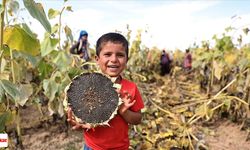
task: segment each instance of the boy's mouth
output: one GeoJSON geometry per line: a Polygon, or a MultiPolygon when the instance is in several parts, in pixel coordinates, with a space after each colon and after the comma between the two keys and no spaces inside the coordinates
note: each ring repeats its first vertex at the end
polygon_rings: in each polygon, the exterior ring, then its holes
{"type": "Polygon", "coordinates": [[[116,65],[109,65],[106,67],[110,68],[114,68],[115,69],[120,67],[116,65]]]}

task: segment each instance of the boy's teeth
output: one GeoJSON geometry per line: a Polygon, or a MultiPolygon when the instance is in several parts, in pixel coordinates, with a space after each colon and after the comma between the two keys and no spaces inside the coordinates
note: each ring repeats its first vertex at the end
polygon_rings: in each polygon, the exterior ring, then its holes
{"type": "Polygon", "coordinates": [[[111,68],[117,68],[117,66],[108,66],[111,68]]]}

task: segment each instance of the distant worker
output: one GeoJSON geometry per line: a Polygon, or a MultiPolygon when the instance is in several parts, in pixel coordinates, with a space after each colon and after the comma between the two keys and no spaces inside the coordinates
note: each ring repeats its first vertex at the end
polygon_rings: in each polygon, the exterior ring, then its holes
{"type": "Polygon", "coordinates": [[[192,69],[192,56],[189,49],[186,49],[186,52],[184,58],[184,70],[189,71],[192,69]]]}
{"type": "Polygon", "coordinates": [[[73,54],[77,54],[86,61],[89,61],[90,59],[88,51],[88,46],[87,48],[88,40],[88,33],[84,30],[83,29],[80,33],[77,43],[73,45],[70,49],[70,53],[73,54]]]}
{"type": "Polygon", "coordinates": [[[170,61],[169,56],[163,48],[162,53],[160,59],[161,71],[160,75],[164,76],[165,74],[169,74],[170,72],[170,61]]]}
{"type": "Polygon", "coordinates": [[[174,56],[172,49],[169,54],[169,56],[170,62],[173,62],[174,56]]]}

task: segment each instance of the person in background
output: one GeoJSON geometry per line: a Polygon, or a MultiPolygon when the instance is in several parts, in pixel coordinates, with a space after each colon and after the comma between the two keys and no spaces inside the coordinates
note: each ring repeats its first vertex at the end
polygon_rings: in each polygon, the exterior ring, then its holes
{"type": "Polygon", "coordinates": [[[189,49],[186,49],[186,52],[184,58],[184,70],[186,71],[190,71],[192,68],[192,56],[189,49]]]}
{"type": "Polygon", "coordinates": [[[160,59],[161,72],[160,75],[163,76],[166,74],[169,74],[170,72],[170,61],[169,56],[166,52],[164,48],[162,51],[162,53],[160,59]]]}
{"type": "Polygon", "coordinates": [[[170,63],[171,62],[173,62],[174,55],[172,49],[169,54],[170,63]]]}
{"type": "Polygon", "coordinates": [[[83,29],[80,33],[77,43],[73,45],[70,49],[70,53],[73,54],[77,54],[81,57],[79,58],[83,58],[86,62],[90,60],[88,49],[87,45],[88,43],[88,33],[84,30],[83,29]]]}

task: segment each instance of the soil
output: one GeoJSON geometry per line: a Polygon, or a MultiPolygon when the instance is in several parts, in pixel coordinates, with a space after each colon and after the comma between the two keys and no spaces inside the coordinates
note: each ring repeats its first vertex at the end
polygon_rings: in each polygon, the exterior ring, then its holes
{"type": "Polygon", "coordinates": [[[211,127],[215,129],[211,130],[212,131],[214,131],[212,135],[208,135],[205,139],[206,142],[209,146],[209,150],[238,150],[236,149],[245,150],[250,150],[250,140],[248,136],[249,133],[244,130],[241,130],[241,124],[237,124],[229,121],[227,120],[221,120],[221,122],[216,126],[211,127]]]}
{"type": "MultiPolygon", "coordinates": [[[[18,142],[14,132],[8,132],[9,136],[9,146],[10,150],[14,149],[35,150],[79,150],[84,144],[82,132],[73,130],[69,127],[65,120],[65,117],[49,116],[48,112],[45,107],[42,109],[43,115],[38,110],[38,106],[32,105],[21,109],[21,113],[20,116],[22,116],[21,127],[22,128],[21,133],[22,143],[23,147],[17,144],[18,142]]],[[[11,131],[15,130],[13,126],[8,126],[7,130],[11,131]]]]}
{"type": "MultiPolygon", "coordinates": [[[[81,131],[74,131],[65,123],[63,118],[57,119],[51,117],[46,120],[41,120],[42,116],[34,105],[21,110],[22,120],[22,137],[23,149],[28,150],[78,150],[82,148],[84,142],[81,131]]],[[[207,133],[204,139],[205,141],[205,145],[208,145],[208,150],[234,150],[238,149],[243,150],[250,150],[250,140],[246,141],[247,137],[247,132],[240,129],[242,125],[231,122],[227,120],[221,120],[213,125],[208,127],[204,127],[204,129],[207,129],[207,133]]],[[[16,143],[12,133],[10,133],[10,149],[21,149],[19,148],[14,148],[16,143]]]]}

